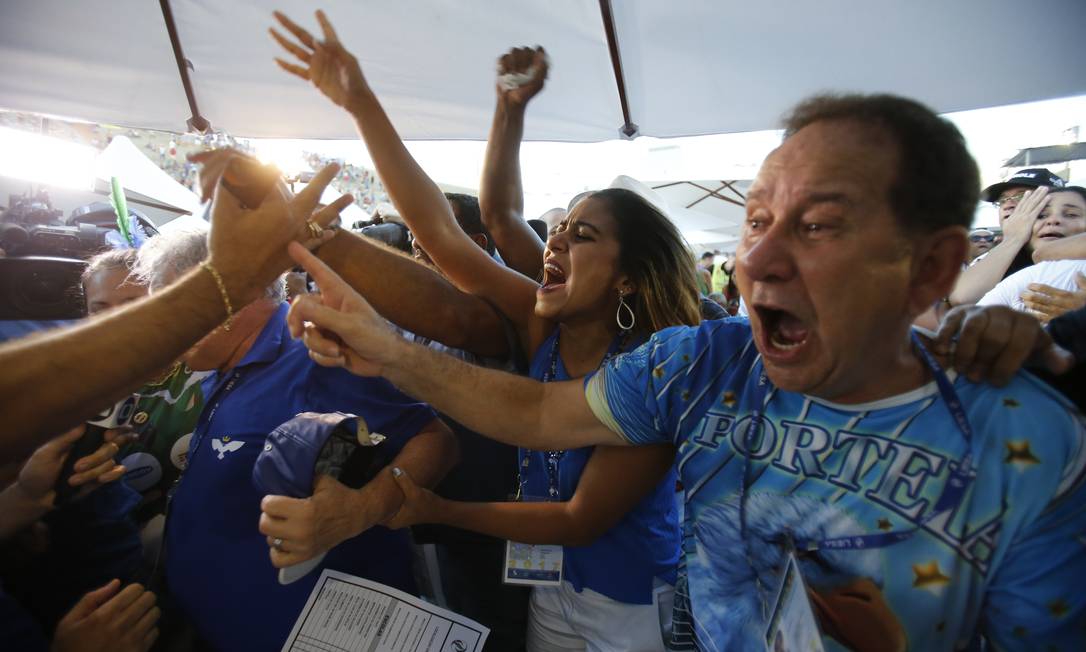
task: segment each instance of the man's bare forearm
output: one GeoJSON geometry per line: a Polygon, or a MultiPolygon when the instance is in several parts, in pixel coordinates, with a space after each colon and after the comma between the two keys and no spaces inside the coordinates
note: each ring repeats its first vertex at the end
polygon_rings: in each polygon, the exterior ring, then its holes
{"type": "Polygon", "coordinates": [[[504,325],[496,311],[479,298],[462,292],[433,270],[400,253],[353,233],[342,231],[317,251],[317,256],[331,267],[384,317],[401,327],[417,335],[482,356],[497,357],[509,354],[504,325]]]}
{"type": "Polygon", "coordinates": [[[382,369],[382,374],[405,393],[429,404],[471,430],[504,443],[538,450],[574,448],[597,444],[616,444],[625,442],[598,422],[588,409],[579,380],[545,384],[528,378],[475,366],[416,344],[397,339],[396,350],[389,355],[396,363],[382,369]]]}
{"type": "Polygon", "coordinates": [[[151,298],[142,299],[107,315],[23,341],[14,341],[0,347],[0,412],[4,425],[0,440],[0,461],[9,461],[29,452],[37,445],[99,412],[102,408],[138,387],[157,372],[171,364],[193,344],[223,321],[226,315],[223,299],[215,282],[208,272],[198,269],[185,276],[177,283],[151,298]]]}
{"type": "Polygon", "coordinates": [[[1034,262],[1070,259],[1086,259],[1086,232],[1076,235],[1041,244],[1034,250],[1033,257],[1034,262]]]}

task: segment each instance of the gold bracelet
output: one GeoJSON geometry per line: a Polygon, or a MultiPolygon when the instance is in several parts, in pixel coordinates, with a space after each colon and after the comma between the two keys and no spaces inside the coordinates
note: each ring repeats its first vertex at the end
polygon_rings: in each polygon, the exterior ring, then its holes
{"type": "Polygon", "coordinates": [[[201,267],[207,270],[212,275],[221,294],[226,308],[227,316],[223,325],[224,331],[230,332],[231,328],[233,313],[232,305],[224,283],[220,274],[209,262],[202,262],[201,267]]]}

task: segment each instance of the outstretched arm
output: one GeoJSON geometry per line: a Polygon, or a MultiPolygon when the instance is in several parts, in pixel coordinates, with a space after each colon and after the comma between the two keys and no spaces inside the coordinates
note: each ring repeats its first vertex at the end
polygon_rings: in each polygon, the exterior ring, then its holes
{"type": "Polygon", "coordinates": [[[479,197],[482,219],[502,257],[508,266],[530,278],[538,278],[541,272],[544,244],[523,218],[523,195],[519,160],[520,144],[523,137],[525,109],[530,99],[542,89],[548,72],[547,57],[542,48],[514,48],[499,60],[499,74],[497,103],[488,141],[479,197]],[[525,78],[522,83],[516,84],[515,75],[525,78]]]}
{"type": "Polygon", "coordinates": [[[590,410],[580,381],[544,383],[471,365],[400,338],[362,297],[304,247],[290,247],[290,254],[311,274],[323,291],[320,295],[304,295],[295,300],[287,319],[294,337],[304,336],[312,358],[321,365],[345,367],[359,375],[383,375],[407,394],[428,403],[470,429],[502,442],[533,449],[565,449],[597,444],[626,444],[625,440],[604,426],[590,410]],[[333,342],[329,335],[333,332],[341,342],[333,342]]]}
{"type": "Polygon", "coordinates": [[[452,348],[465,350],[480,356],[499,357],[508,355],[509,349],[503,322],[497,312],[482,299],[458,290],[438,273],[397,251],[351,232],[339,232],[334,238],[319,249],[317,255],[339,274],[386,318],[417,335],[440,342],[452,348]]]}
{"type": "Polygon", "coordinates": [[[1033,253],[1033,262],[1040,262],[1048,260],[1079,259],[1086,259],[1086,232],[1041,244],[1036,247],[1033,253]]]}
{"type": "Polygon", "coordinates": [[[461,230],[442,191],[425,173],[406,149],[363,75],[356,59],[340,43],[333,28],[322,12],[317,11],[324,38],[321,42],[277,11],[276,18],[298,40],[296,44],[272,29],[272,36],[304,65],[297,65],[276,59],[283,69],[310,82],[335,103],[346,109],[352,116],[389,194],[417,241],[455,286],[489,300],[524,331],[533,314],[536,283],[496,262],[461,230]]]}
{"type": "Polygon", "coordinates": [[[659,483],[673,463],[674,449],[670,444],[635,448],[599,447],[592,453],[571,499],[565,502],[508,502],[476,503],[447,500],[426,489],[418,487],[407,473],[392,471],[405,497],[399,511],[388,524],[393,529],[421,523],[439,523],[524,543],[578,546],[589,545],[613,527],[659,483]]]}
{"type": "Polygon", "coordinates": [[[220,183],[212,206],[208,261],[218,272],[223,286],[204,268],[195,269],[153,297],[138,300],[118,310],[73,326],[0,345],[0,418],[5,426],[0,431],[0,462],[20,458],[47,439],[98,413],[100,409],[130,392],[179,357],[189,347],[224,321],[227,315],[223,291],[236,311],[261,295],[268,284],[292,264],[285,251],[286,242],[310,238],[307,217],[324,226],[339,217],[332,207],[313,214],[318,198],[338,169],[331,165],[320,172],[308,187],[288,202],[282,199],[267,200],[256,210],[247,210],[220,183]]]}

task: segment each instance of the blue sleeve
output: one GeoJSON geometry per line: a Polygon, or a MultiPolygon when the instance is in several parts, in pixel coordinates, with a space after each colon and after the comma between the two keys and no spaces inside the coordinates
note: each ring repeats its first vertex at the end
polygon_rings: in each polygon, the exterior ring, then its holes
{"type": "Polygon", "coordinates": [[[698,394],[708,375],[692,372],[716,365],[716,354],[732,348],[729,340],[719,343],[719,334],[727,335],[746,321],[718,320],[704,323],[699,327],[672,327],[655,333],[648,342],[630,353],[616,357],[586,381],[585,390],[588,403],[595,416],[610,429],[635,445],[679,442],[678,421],[689,406],[689,396],[698,394]]]}
{"type": "Polygon", "coordinates": [[[361,378],[341,369],[317,368],[331,373],[319,373],[319,380],[308,384],[309,405],[315,406],[312,410],[321,412],[348,411],[363,418],[370,432],[386,435],[389,444],[393,444],[392,451],[396,452],[421,429],[437,417],[436,413],[426,404],[405,395],[383,378],[361,378]]]}
{"type": "MultiPolygon", "coordinates": [[[[982,625],[987,639],[999,650],[1086,650],[1086,591],[1082,591],[1082,582],[1086,575],[1086,435],[1080,415],[1069,410],[1067,417],[1058,419],[1060,429],[1069,419],[1073,435],[1063,456],[1062,472],[1052,497],[1040,515],[1018,532],[988,590],[982,625]]],[[[1056,437],[1059,430],[1053,429],[1052,436],[1056,437]]]]}

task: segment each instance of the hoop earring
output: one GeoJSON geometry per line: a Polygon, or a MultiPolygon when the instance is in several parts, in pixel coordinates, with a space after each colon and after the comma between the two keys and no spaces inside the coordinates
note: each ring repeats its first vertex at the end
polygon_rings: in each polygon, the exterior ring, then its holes
{"type": "Polygon", "coordinates": [[[619,328],[623,331],[628,331],[633,329],[636,323],[636,315],[630,306],[625,300],[625,296],[620,293],[620,302],[616,314],[616,322],[619,328]],[[628,325],[624,324],[622,319],[623,313],[623,308],[628,313],[629,319],[628,325]]]}

